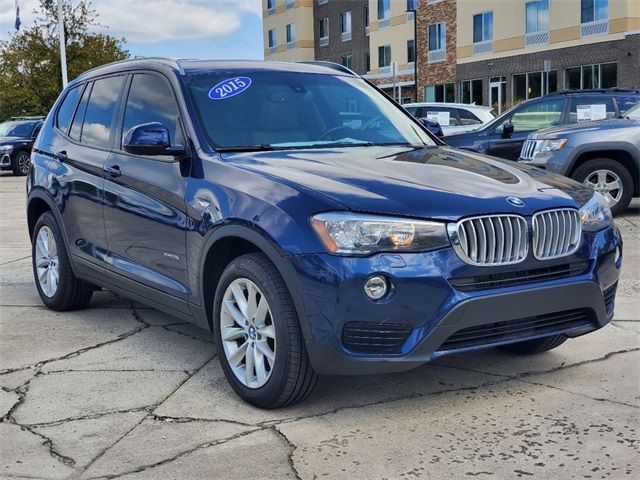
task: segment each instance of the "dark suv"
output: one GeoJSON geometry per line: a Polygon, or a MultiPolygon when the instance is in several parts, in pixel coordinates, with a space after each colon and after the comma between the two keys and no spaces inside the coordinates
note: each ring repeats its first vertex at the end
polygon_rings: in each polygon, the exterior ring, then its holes
{"type": "Polygon", "coordinates": [[[445,146],[408,113],[366,81],[341,66],[271,62],[138,60],[105,66],[89,72],[69,84],[47,118],[36,143],[28,183],[28,221],[37,289],[44,304],[57,311],[85,307],[97,287],[110,289],[213,331],[221,366],[231,386],[245,400],[261,407],[282,407],[307,397],[320,374],[378,373],[405,370],[447,354],[497,346],[522,355],[547,351],[571,338],[596,330],[611,320],[623,246],[603,196],[567,178],[513,162],[504,162],[445,146]]]}
{"type": "Polygon", "coordinates": [[[29,170],[31,150],[34,142],[43,124],[44,117],[16,117],[7,122],[0,123],[0,170],[12,170],[15,175],[26,175],[29,170]]]}
{"type": "Polygon", "coordinates": [[[640,102],[640,91],[615,88],[612,89],[563,91],[523,102],[511,108],[483,127],[468,133],[449,136],[443,139],[448,145],[511,160],[517,160],[524,142],[530,134],[540,129],[577,122],[581,113],[587,110],[582,107],[595,105],[601,107],[589,110],[595,115],[601,113],[603,117],[593,117],[593,121],[599,118],[617,118],[625,111],[640,102]]]}

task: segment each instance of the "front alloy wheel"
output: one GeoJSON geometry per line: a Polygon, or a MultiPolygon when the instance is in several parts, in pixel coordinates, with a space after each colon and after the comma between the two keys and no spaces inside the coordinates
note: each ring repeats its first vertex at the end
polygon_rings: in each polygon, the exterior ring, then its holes
{"type": "Polygon", "coordinates": [[[231,369],[240,382],[248,388],[260,388],[268,381],[273,370],[276,354],[276,332],[268,302],[262,291],[250,280],[246,278],[238,278],[231,283],[225,291],[221,307],[220,318],[220,329],[225,355],[231,369]]]}
{"type": "Polygon", "coordinates": [[[591,187],[605,197],[610,208],[613,208],[621,199],[623,191],[623,186],[620,177],[613,171],[605,169],[600,169],[591,173],[584,181],[584,185],[591,187]]]}
{"type": "Polygon", "coordinates": [[[226,378],[233,389],[242,399],[251,404],[263,408],[279,408],[301,401],[311,393],[317,381],[317,376],[310,364],[296,309],[289,290],[280,272],[264,254],[256,252],[240,256],[229,263],[217,283],[213,306],[213,325],[219,361],[226,378]]]}

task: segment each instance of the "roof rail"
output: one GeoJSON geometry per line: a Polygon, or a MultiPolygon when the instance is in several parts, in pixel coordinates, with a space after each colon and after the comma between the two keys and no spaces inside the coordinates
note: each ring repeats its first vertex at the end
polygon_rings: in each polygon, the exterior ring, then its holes
{"type": "Polygon", "coordinates": [[[15,116],[10,118],[10,120],[14,121],[31,120],[44,120],[46,116],[15,116]]]}
{"type": "Polygon", "coordinates": [[[618,93],[640,93],[640,90],[631,88],[611,87],[612,88],[589,89],[576,89],[562,90],[555,92],[551,92],[546,96],[555,95],[561,95],[581,93],[618,93]]]}
{"type": "Polygon", "coordinates": [[[78,76],[79,79],[92,72],[102,68],[114,65],[118,65],[122,64],[133,63],[150,60],[151,61],[158,61],[172,64],[179,72],[183,76],[185,73],[181,59],[166,57],[156,56],[158,57],[141,57],[128,59],[112,62],[95,67],[87,70],[78,76]]]}
{"type": "Polygon", "coordinates": [[[342,73],[346,73],[353,76],[359,77],[359,75],[350,69],[340,64],[334,62],[326,61],[300,61],[295,63],[323,66],[330,69],[338,71],[342,73]]]}

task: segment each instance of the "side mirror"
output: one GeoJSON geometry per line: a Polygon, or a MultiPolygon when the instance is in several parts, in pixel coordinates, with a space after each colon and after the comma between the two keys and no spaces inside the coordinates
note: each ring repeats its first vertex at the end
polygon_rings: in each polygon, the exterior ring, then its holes
{"type": "Polygon", "coordinates": [[[444,136],[443,131],[439,123],[431,120],[429,120],[426,118],[422,118],[419,120],[425,128],[438,137],[441,138],[444,136]]]}
{"type": "Polygon", "coordinates": [[[502,138],[506,139],[511,137],[514,132],[514,126],[510,121],[503,126],[502,137],[502,138]]]}
{"type": "Polygon", "coordinates": [[[127,131],[123,143],[123,147],[126,152],[137,155],[156,156],[161,155],[165,155],[177,157],[185,152],[185,148],[180,145],[171,146],[169,132],[168,128],[158,122],[152,122],[135,126],[127,131]]]}

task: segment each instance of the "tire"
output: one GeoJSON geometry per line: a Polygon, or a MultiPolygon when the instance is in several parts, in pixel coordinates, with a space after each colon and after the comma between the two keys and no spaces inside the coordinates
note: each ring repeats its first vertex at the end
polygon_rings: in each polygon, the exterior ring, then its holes
{"type": "Polygon", "coordinates": [[[556,335],[527,341],[510,344],[499,347],[501,349],[514,354],[523,355],[528,355],[540,353],[551,350],[561,345],[567,340],[567,337],[563,335],[556,335]]]}
{"type": "Polygon", "coordinates": [[[621,191],[615,190],[608,192],[614,194],[607,197],[610,202],[610,207],[614,216],[625,211],[631,200],[633,195],[633,179],[631,174],[625,166],[614,160],[606,158],[596,158],[588,161],[580,165],[570,177],[581,183],[592,186],[597,190],[606,195],[607,191],[605,185],[612,185],[614,180],[617,180],[621,187],[621,191]],[[610,172],[600,177],[597,172],[610,172]],[[599,190],[596,185],[601,185],[599,190]],[[599,181],[605,178],[605,182],[599,181]]]}
{"type": "Polygon", "coordinates": [[[313,370],[310,364],[298,318],[290,293],[280,273],[263,253],[253,253],[238,257],[229,264],[222,274],[216,289],[213,308],[213,320],[214,332],[220,364],[229,383],[238,396],[248,403],[266,409],[279,408],[296,403],[308,397],[314,389],[318,376],[313,370]],[[243,310],[241,303],[236,300],[239,291],[247,305],[243,310]],[[224,342],[222,335],[223,328],[225,332],[224,342]]]}
{"type": "Polygon", "coordinates": [[[38,292],[43,303],[52,310],[61,311],[77,310],[86,307],[90,301],[94,290],[93,286],[76,278],[72,270],[68,255],[60,228],[55,218],[51,212],[45,212],[39,217],[34,229],[32,244],[32,263],[35,281],[38,292]],[[49,238],[53,242],[44,247],[45,243],[49,238]]]}
{"type": "Polygon", "coordinates": [[[24,176],[28,174],[30,166],[30,156],[28,152],[22,151],[17,153],[15,158],[12,164],[12,170],[15,176],[24,176]]]}

